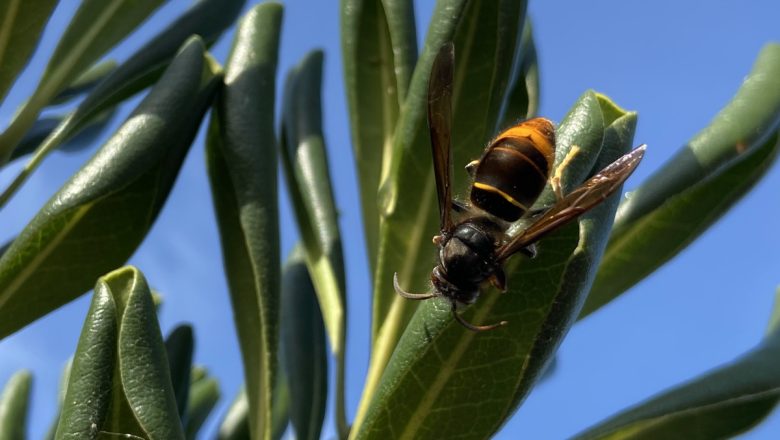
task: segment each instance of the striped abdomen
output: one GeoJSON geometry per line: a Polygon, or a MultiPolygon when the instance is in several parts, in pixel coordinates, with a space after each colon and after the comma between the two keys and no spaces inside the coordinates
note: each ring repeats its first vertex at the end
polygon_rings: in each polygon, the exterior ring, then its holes
{"type": "Polygon", "coordinates": [[[472,204],[487,212],[507,221],[515,221],[528,211],[545,186],[553,166],[555,141],[554,126],[547,118],[535,118],[520,123],[499,134],[486,149],[474,172],[474,179],[470,197],[472,204]]]}

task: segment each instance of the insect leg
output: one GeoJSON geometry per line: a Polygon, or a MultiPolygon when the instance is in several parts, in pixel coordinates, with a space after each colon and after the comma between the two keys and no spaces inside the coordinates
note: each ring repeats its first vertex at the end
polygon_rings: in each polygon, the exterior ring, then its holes
{"type": "Polygon", "coordinates": [[[457,303],[454,301],[452,301],[452,314],[456,321],[466,328],[472,331],[478,332],[479,331],[488,331],[505,325],[509,322],[505,321],[501,321],[497,323],[490,325],[475,325],[468,322],[463,319],[457,312],[457,303]]]}
{"type": "Polygon", "coordinates": [[[558,201],[562,200],[564,197],[561,186],[561,180],[563,171],[570,163],[581,151],[580,147],[574,145],[568,152],[560,164],[555,170],[553,175],[550,180],[550,183],[558,201]]]}
{"type": "Polygon", "coordinates": [[[394,288],[396,293],[405,298],[415,300],[424,300],[436,297],[437,293],[416,294],[407,292],[402,289],[399,284],[398,280],[397,271],[394,275],[394,288]]]}
{"type": "Polygon", "coordinates": [[[479,160],[476,159],[471,161],[465,166],[465,169],[469,175],[469,176],[474,177],[474,175],[479,164],[479,160]]]}

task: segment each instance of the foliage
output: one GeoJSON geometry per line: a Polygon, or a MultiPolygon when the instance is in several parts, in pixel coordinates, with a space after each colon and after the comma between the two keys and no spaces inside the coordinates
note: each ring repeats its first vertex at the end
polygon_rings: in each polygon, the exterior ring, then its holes
{"type": "MultiPolygon", "coordinates": [[[[541,241],[536,259],[516,257],[507,262],[509,292],[503,296],[490,287],[463,315],[472,322],[509,321],[511,325],[478,335],[453,322],[448,304],[435,301],[410,302],[395,294],[391,277],[398,270],[401,285],[415,292],[427,289],[435,248],[427,242],[439,220],[426,117],[428,80],[435,55],[444,43],[454,41],[457,53],[453,89],[453,157],[458,165],[479,154],[484,144],[509,122],[534,116],[540,99],[537,55],[525,1],[439,0],[422,48],[417,48],[412,2],[396,0],[341,0],[343,64],[364,224],[364,237],[374,284],[371,363],[355,420],[349,422],[345,406],[346,272],[325,138],[322,128],[322,51],[312,51],[286,77],[280,115],[274,114],[283,6],[272,2],[255,5],[241,18],[224,69],[207,49],[236,19],[245,1],[201,0],[119,66],[102,60],[106,52],[132,32],[162,2],[86,0],[72,19],[37,87],[0,138],[0,165],[32,156],[0,197],[4,206],[52,149],[89,144],[91,131],[101,129],[121,102],[148,88],[145,98],[94,156],[47,203],[0,255],[0,340],[94,288],[74,358],[63,373],[59,411],[48,438],[195,438],[220,397],[218,380],[193,363],[194,329],[182,324],[163,340],[152,294],[141,271],[125,264],[153,226],[206,113],[210,110],[206,144],[208,172],[246,383],[220,424],[219,439],[277,439],[291,426],[299,438],[321,437],[329,389],[335,397],[335,424],[339,438],[487,438],[499,431],[545,373],[566,333],[579,320],[618,297],[689,245],[752,188],[775,162],[780,146],[780,44],[767,44],[731,104],[623,202],[618,194],[541,241]],[[283,266],[279,252],[278,161],[282,165],[302,242],[283,266]],[[40,117],[42,110],[86,94],[70,113],[58,118],[40,117]],[[328,355],[336,362],[335,384],[328,384],[328,355]]],[[[592,427],[577,438],[655,438],[672,435],[704,439],[735,435],[757,425],[780,400],[780,329],[775,318],[758,348],[696,379],[665,392],[592,427]]],[[[561,174],[564,191],[570,190],[631,148],[638,115],[592,89],[583,93],[557,127],[556,164],[576,146],[580,151],[561,174]]],[[[23,9],[13,0],[5,1],[0,55],[0,100],[5,95],[28,61],[56,2],[31,0],[23,9]]],[[[25,438],[32,375],[24,370],[11,378],[0,397],[0,438],[25,438]]],[[[542,210],[556,199],[549,185],[534,206],[542,210]]],[[[453,183],[455,193],[464,193],[470,181],[458,174],[453,183]]]]}

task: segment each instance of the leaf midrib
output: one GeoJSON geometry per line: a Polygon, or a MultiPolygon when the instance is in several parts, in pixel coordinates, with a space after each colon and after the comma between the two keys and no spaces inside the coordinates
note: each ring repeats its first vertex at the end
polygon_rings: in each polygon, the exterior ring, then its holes
{"type": "Polygon", "coordinates": [[[11,2],[6,10],[6,16],[0,28],[0,66],[6,65],[5,58],[6,50],[8,47],[13,28],[13,23],[18,16],[18,6],[21,0],[11,0],[11,2]]]}
{"type": "Polygon", "coordinates": [[[92,208],[95,204],[89,203],[76,208],[70,218],[52,239],[48,241],[47,246],[37,252],[35,256],[2,292],[0,292],[0,310],[10,300],[16,290],[33,274],[34,274],[43,261],[47,259],[58,246],[69,234],[69,233],[92,208]]]}
{"type": "Polygon", "coordinates": [[[748,403],[770,397],[774,394],[776,398],[780,398],[780,386],[758,392],[739,395],[734,397],[709,403],[694,405],[664,414],[642,418],[615,427],[598,435],[602,436],[614,434],[626,429],[630,429],[633,427],[644,429],[662,424],[668,420],[680,417],[699,411],[708,411],[726,407],[737,404],[748,403]]]}
{"type": "Polygon", "coordinates": [[[71,71],[84,54],[91,43],[95,38],[108,24],[118,9],[122,8],[124,1],[111,1],[109,7],[106,7],[100,15],[93,21],[94,25],[89,27],[88,33],[83,34],[71,51],[72,55],[68,57],[65,57],[65,61],[54,69],[48,79],[45,95],[53,94],[55,90],[49,90],[54,86],[60,86],[64,76],[71,71]]]}

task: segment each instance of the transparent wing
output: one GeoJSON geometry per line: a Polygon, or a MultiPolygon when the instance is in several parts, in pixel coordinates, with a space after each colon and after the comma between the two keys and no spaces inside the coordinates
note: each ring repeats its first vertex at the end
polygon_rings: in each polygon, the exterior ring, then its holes
{"type": "Polygon", "coordinates": [[[632,173],[641,160],[645,152],[646,145],[642,145],[622,156],[568,194],[540,216],[537,220],[507,243],[498,249],[496,255],[500,263],[515,253],[539,240],[547,234],[575,219],[582,214],[593,208],[615,192],[632,173]]]}
{"type": "Polygon", "coordinates": [[[447,42],[440,49],[434,61],[430,76],[428,94],[428,122],[430,133],[439,207],[441,230],[449,230],[452,226],[451,212],[452,204],[451,184],[452,170],[451,138],[452,110],[451,97],[452,91],[454,56],[454,47],[452,42],[447,42]]]}

